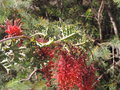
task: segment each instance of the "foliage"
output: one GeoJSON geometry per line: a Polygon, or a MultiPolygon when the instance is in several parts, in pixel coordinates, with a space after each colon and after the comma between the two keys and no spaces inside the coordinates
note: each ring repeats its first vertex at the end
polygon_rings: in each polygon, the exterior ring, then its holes
{"type": "Polygon", "coordinates": [[[114,0],[114,2],[117,2],[120,7],[120,1],[118,0],[114,0]]]}
{"type": "Polygon", "coordinates": [[[91,86],[91,84],[95,85],[95,90],[120,90],[119,84],[120,74],[119,68],[120,66],[119,62],[120,58],[119,54],[120,52],[120,42],[118,38],[113,39],[114,35],[114,27],[108,13],[108,9],[112,13],[113,19],[117,27],[118,33],[120,36],[119,27],[120,21],[119,4],[119,0],[105,0],[105,6],[102,13],[102,33],[103,39],[99,40],[100,35],[98,21],[98,12],[100,8],[102,0],[42,0],[0,0],[0,24],[3,25],[5,20],[9,19],[13,23],[17,19],[21,19],[21,26],[13,24],[11,26],[7,26],[7,28],[0,28],[0,39],[1,37],[0,44],[0,89],[2,90],[10,89],[14,90],[33,89],[37,90],[42,89],[48,89],[53,90],[59,88],[62,90],[67,88],[70,86],[73,88],[78,89],[79,85],[76,84],[79,82],[73,81],[78,77],[80,73],[78,68],[75,67],[80,67],[81,63],[78,62],[84,60],[83,57],[78,54],[86,52],[85,62],[83,66],[85,65],[87,69],[79,69],[85,72],[90,71],[90,75],[97,76],[98,81],[92,82],[91,79],[97,79],[95,78],[91,76],[88,78],[82,78],[88,75],[84,73],[82,77],[79,81],[81,80],[88,84],[82,85],[89,90],[91,86]],[[64,63],[68,63],[71,65],[68,65],[69,68],[62,66],[56,69],[55,68],[59,62],[64,63]],[[54,71],[54,75],[58,76],[60,78],[50,78],[53,74],[54,71]],[[93,64],[97,70],[95,75],[94,69],[91,69],[93,64]],[[76,54],[73,47],[77,47],[76,54]],[[69,71],[74,67],[74,72],[69,71]],[[73,75],[72,77],[69,82],[69,76],[73,75]],[[76,59],[79,55],[82,59],[76,59]],[[35,70],[35,72],[29,79],[29,77],[35,70]],[[67,76],[67,79],[64,78],[62,79],[63,76],[67,76]],[[83,80],[84,79],[88,79],[88,82],[83,80]],[[68,83],[67,87],[64,82],[68,83]],[[56,66],[53,66],[53,62],[54,62],[56,66]],[[63,55],[62,52],[67,52],[63,55]],[[69,74],[64,74],[65,71],[69,74]],[[3,32],[6,30],[7,33],[3,32]],[[89,88],[85,86],[90,86],[89,88]],[[17,33],[13,31],[19,32],[17,33]],[[51,86],[52,87],[46,87],[51,86]]]}
{"type": "MultiPolygon", "coordinates": [[[[55,37],[55,34],[53,38],[52,34],[51,36],[48,35],[48,36],[43,33],[42,32],[40,36],[33,35],[32,37],[26,36],[25,37],[22,33],[20,28],[18,30],[19,25],[17,25],[17,21],[19,20],[15,20],[13,24],[11,24],[12,22],[8,21],[6,22],[10,23],[9,22],[11,23],[9,24],[7,24],[7,27],[5,28],[8,34],[8,38],[1,40],[1,42],[5,42],[5,45],[9,47],[8,51],[10,56],[9,56],[11,64],[11,71],[13,67],[19,67],[18,69],[16,68],[15,70],[16,74],[20,69],[23,70],[21,73],[29,72],[31,71],[33,67],[35,67],[42,73],[44,73],[43,76],[48,81],[47,84],[49,86],[51,85],[51,81],[53,74],[52,76],[51,70],[53,69],[57,70],[56,72],[60,72],[60,75],[62,72],[58,70],[56,69],[58,67],[59,67],[59,62],[60,64],[61,62],[59,59],[61,54],[59,55],[63,50],[61,49],[65,49],[67,53],[68,52],[73,52],[74,50],[75,49],[70,48],[70,51],[69,48],[72,45],[67,45],[69,40],[71,43],[72,44],[74,41],[74,44],[79,42],[79,40],[76,40],[72,41],[74,36],[79,37],[80,35],[78,31],[73,29],[75,28],[74,27],[69,25],[67,25],[63,27],[61,27],[61,33],[57,33],[59,34],[57,35],[62,37],[55,37]],[[11,44],[6,44],[7,40],[9,40],[10,39],[9,43],[11,44]],[[53,67],[53,65],[58,65],[58,66],[55,66],[56,68],[54,68],[53,67]],[[26,54],[25,48],[26,48],[28,52],[26,54]],[[58,62],[57,61],[51,61],[53,58],[53,60],[57,60],[58,59],[58,62]],[[64,48],[59,48],[59,44],[62,47],[64,48]],[[54,52],[58,52],[58,54],[54,54],[56,53],[54,52]],[[28,39],[27,41],[23,39],[28,39]],[[29,55],[27,54],[29,51],[29,55]],[[45,41],[46,36],[47,38],[45,41]],[[59,56],[57,57],[56,57],[56,56],[57,55],[59,56]],[[12,27],[14,28],[9,28],[12,27]],[[72,29],[73,31],[70,30],[72,29]],[[67,26],[67,28],[65,27],[67,26]],[[8,33],[9,31],[10,33],[8,33]],[[21,41],[22,39],[22,43],[21,41]],[[22,51],[21,49],[22,47],[22,51]],[[17,27],[14,27],[15,26],[17,27]],[[41,36],[42,35],[44,36],[41,36]],[[48,37],[49,36],[49,39],[48,37]],[[12,39],[14,40],[11,40],[12,39]],[[15,47],[17,48],[14,48],[15,47]],[[59,49],[56,49],[57,48],[59,49]],[[30,69],[27,69],[28,68],[30,69]]],[[[87,67],[86,64],[87,63],[83,63],[85,67],[84,66],[83,69],[85,68],[86,70],[89,69],[88,71],[84,72],[82,76],[86,76],[88,74],[84,74],[85,73],[93,73],[92,77],[93,76],[95,71],[89,68],[93,68],[91,66],[87,67]],[[87,72],[90,70],[91,70],[91,72],[87,72]]],[[[76,61],[77,61],[76,57],[79,57],[79,54],[78,52],[81,52],[78,50],[77,52],[75,51],[78,55],[73,55],[75,54],[74,52],[72,57],[68,55],[73,53],[70,53],[66,54],[69,57],[71,57],[71,60],[74,58],[73,60],[76,61]]],[[[78,85],[76,84],[81,82],[81,81],[73,84],[73,85],[77,85],[79,88],[88,88],[86,87],[88,83],[84,84],[84,86],[85,87],[82,87],[83,85],[78,85]]],[[[82,57],[81,57],[77,59],[80,61],[86,62],[86,58],[82,57]]],[[[93,89],[92,88],[92,83],[94,82],[90,82],[89,88],[93,89]]],[[[65,85],[64,87],[60,87],[60,88],[67,89],[65,85]]],[[[77,71],[73,73],[78,73],[82,73],[78,71],[80,70],[77,71]]],[[[82,64],[78,62],[76,65],[79,64],[81,65],[82,64]]],[[[61,60],[64,62],[67,58],[64,60],[65,59],[61,60]]],[[[58,82],[61,86],[61,84],[58,79],[58,82]]],[[[78,75],[76,76],[74,77],[77,78],[78,76],[78,75]]],[[[81,76],[82,74],[80,74],[79,76],[81,76]]],[[[48,30],[47,35],[49,32],[48,30]]],[[[70,76],[68,79],[71,78],[70,76]]],[[[73,88],[74,86],[70,87],[73,88]]],[[[2,61],[1,64],[3,64],[2,61]]],[[[64,64],[67,65],[67,64],[68,63],[64,64]]],[[[74,80],[77,81],[76,79],[74,80]]],[[[58,28],[60,28],[59,26],[58,28]]],[[[80,55],[82,55],[81,53],[80,55]]],[[[67,68],[69,68],[68,66],[67,68]]],[[[75,69],[77,70],[77,68],[75,69]]],[[[55,73],[54,71],[53,73],[55,73]]],[[[70,83],[69,81],[68,83],[70,83]]]]}
{"type": "Polygon", "coordinates": [[[119,58],[119,54],[118,56],[120,42],[119,41],[119,40],[115,38],[116,39],[114,39],[109,42],[102,44],[98,47],[98,46],[93,49],[93,53],[96,58],[94,58],[99,60],[96,62],[100,62],[96,65],[98,65],[99,70],[98,74],[101,74],[103,78],[102,78],[100,83],[101,85],[102,86],[98,87],[98,90],[101,89],[101,88],[106,90],[107,88],[111,90],[114,90],[119,89],[119,86],[118,86],[120,82],[116,79],[119,79],[120,78],[119,75],[120,77],[119,70],[119,64],[118,66],[119,58]]]}

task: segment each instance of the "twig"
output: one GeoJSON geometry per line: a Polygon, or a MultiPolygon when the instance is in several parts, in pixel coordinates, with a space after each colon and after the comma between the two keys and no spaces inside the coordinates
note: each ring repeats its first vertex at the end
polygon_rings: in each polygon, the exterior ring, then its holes
{"type": "Polygon", "coordinates": [[[30,80],[35,73],[38,69],[36,67],[33,72],[28,76],[28,78],[20,80],[21,82],[24,81],[30,80]]]}
{"type": "Polygon", "coordinates": [[[96,81],[96,82],[93,83],[92,87],[94,87],[99,80],[100,82],[100,80],[103,76],[105,73],[101,75],[100,75],[96,81]]]}

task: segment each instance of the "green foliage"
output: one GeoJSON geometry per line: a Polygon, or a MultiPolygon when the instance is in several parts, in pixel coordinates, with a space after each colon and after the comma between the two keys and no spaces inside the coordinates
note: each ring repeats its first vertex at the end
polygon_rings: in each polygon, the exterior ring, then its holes
{"type": "Polygon", "coordinates": [[[28,81],[22,83],[22,81],[21,83],[19,79],[14,79],[12,80],[6,84],[6,88],[14,90],[25,90],[23,89],[27,90],[32,89],[32,83],[28,81]]]}
{"type": "MultiPolygon", "coordinates": [[[[50,45],[56,41],[60,40],[64,43],[68,43],[74,45],[76,45],[84,49],[89,55],[91,60],[90,63],[95,63],[96,68],[98,68],[97,72],[98,76],[103,75],[102,79],[101,77],[99,84],[98,82],[97,90],[118,90],[120,89],[119,85],[120,83],[119,78],[120,80],[119,64],[114,66],[113,62],[114,60],[117,64],[119,60],[120,46],[120,40],[116,38],[115,39],[111,39],[111,37],[115,37],[113,35],[113,26],[109,23],[110,21],[107,13],[105,10],[103,13],[104,20],[103,21],[103,35],[106,39],[102,41],[102,43],[98,42],[97,45],[94,45],[94,41],[99,38],[99,32],[97,23],[93,12],[91,7],[95,7],[95,11],[99,10],[100,3],[97,2],[97,0],[92,0],[94,1],[90,4],[85,4],[77,2],[79,0],[61,0],[62,5],[52,2],[51,0],[46,2],[46,0],[0,0],[0,24],[3,24],[4,22],[7,18],[12,19],[21,18],[23,23],[22,26],[22,31],[23,29],[25,35],[30,35],[32,39],[28,40],[25,40],[22,47],[18,47],[18,46],[20,39],[15,39],[6,41],[2,43],[0,43],[0,86],[1,90],[9,89],[16,90],[26,90],[33,89],[37,90],[42,89],[52,89],[46,87],[45,82],[41,74],[37,74],[39,75],[39,79],[36,79],[32,78],[32,79],[28,81],[20,82],[20,80],[25,78],[30,75],[30,74],[33,70],[35,65],[39,68],[41,67],[40,62],[41,62],[38,58],[34,53],[35,49],[35,46],[42,47],[49,45],[50,45]],[[38,43],[35,39],[38,37],[42,37],[50,41],[47,43],[42,43],[44,44],[38,43]]],[[[118,0],[114,0],[112,9],[111,9],[116,22],[119,27],[120,19],[120,15],[119,11],[120,1],[118,0]]],[[[6,35],[4,35],[4,30],[0,29],[0,38],[4,39],[2,38],[6,35]]],[[[53,90],[54,86],[53,85],[52,90],[53,90]]]]}
{"type": "Polygon", "coordinates": [[[99,89],[98,90],[102,88],[104,90],[108,89],[112,90],[116,90],[119,89],[119,84],[120,82],[118,80],[120,77],[119,70],[119,66],[117,64],[119,61],[119,57],[118,53],[120,52],[119,49],[120,45],[120,41],[119,40],[115,38],[116,39],[110,40],[110,42],[105,43],[100,45],[100,46],[95,47],[93,50],[93,55],[96,57],[94,58],[96,62],[97,60],[98,64],[97,65],[99,69],[98,72],[100,74],[103,76],[100,80],[101,80],[100,82],[101,86],[97,88],[99,89]]]}
{"type": "Polygon", "coordinates": [[[114,2],[116,2],[120,8],[120,1],[118,0],[114,0],[114,2]]]}
{"type": "Polygon", "coordinates": [[[111,54],[110,51],[109,51],[107,46],[100,46],[102,47],[96,46],[93,50],[94,58],[96,59],[100,59],[101,60],[102,59],[107,60],[111,58],[111,56],[110,58],[111,54]]]}

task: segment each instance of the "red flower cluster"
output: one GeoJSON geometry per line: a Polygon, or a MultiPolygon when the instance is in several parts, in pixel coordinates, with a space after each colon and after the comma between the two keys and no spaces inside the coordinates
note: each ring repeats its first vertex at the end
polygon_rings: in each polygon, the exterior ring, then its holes
{"type": "Polygon", "coordinates": [[[80,90],[93,90],[93,87],[92,86],[96,78],[95,74],[95,70],[93,66],[91,65],[92,66],[87,66],[85,60],[85,58],[86,60],[85,55],[82,55],[77,58],[73,55],[70,54],[66,51],[61,51],[59,55],[57,70],[57,74],[56,76],[59,88],[59,90],[74,90],[72,89],[78,87],[79,89],[80,90]]]}
{"type": "Polygon", "coordinates": [[[50,59],[47,65],[42,64],[42,68],[41,71],[44,72],[44,77],[47,79],[48,83],[47,81],[47,86],[50,86],[51,84],[51,79],[53,78],[57,80],[58,84],[59,90],[73,90],[73,88],[79,88],[79,90],[92,90],[94,89],[93,84],[94,83],[96,79],[95,72],[96,71],[93,65],[91,65],[87,66],[86,63],[86,54],[84,53],[80,53],[80,50],[79,50],[75,48],[71,48],[70,52],[69,52],[66,50],[62,50],[62,49],[57,53],[58,57],[58,62],[56,63],[52,61],[53,58],[57,58],[55,57],[56,53],[54,52],[58,50],[58,48],[54,48],[52,49],[48,47],[44,47],[42,48],[41,48],[39,53],[39,55],[41,51],[41,58],[42,56],[46,57],[44,59],[47,57],[51,57],[48,59],[50,59]],[[55,69],[57,70],[57,72],[54,70],[54,71],[51,69],[55,69]]]}
{"type": "MultiPolygon", "coordinates": [[[[78,48],[72,47],[69,53],[67,50],[63,50],[61,47],[57,48],[44,47],[42,48],[36,49],[39,51],[37,52],[40,57],[40,60],[43,60],[43,64],[45,59],[46,61],[46,58],[49,59],[47,65],[42,64],[42,69],[39,70],[45,73],[44,74],[43,76],[47,79],[47,86],[50,86],[51,84],[51,78],[56,79],[58,84],[59,90],[73,90],[73,88],[79,88],[79,90],[93,90],[93,83],[94,83],[96,79],[95,72],[96,71],[93,65],[86,66],[86,58],[87,54],[85,54],[82,50],[81,52],[78,48]],[[58,62],[53,62],[52,58],[58,58],[58,62]],[[55,52],[59,50],[59,52],[55,53],[55,52]],[[56,69],[56,71],[54,70],[52,69],[56,69]]],[[[44,43],[44,39],[39,39],[41,43],[44,43]]]]}
{"type": "MultiPolygon", "coordinates": [[[[55,65],[54,61],[52,61],[52,59],[54,56],[55,49],[51,49],[50,47],[44,47],[42,48],[36,47],[36,52],[39,57],[40,61],[43,61],[41,62],[42,66],[42,69],[39,70],[42,71],[44,73],[43,76],[47,81],[46,85],[49,87],[51,85],[51,81],[53,74],[52,69],[53,69],[55,65]],[[45,60],[48,60],[48,63],[46,63],[47,65],[44,64],[45,60]]],[[[47,42],[48,41],[43,39],[45,38],[41,38],[37,39],[38,42],[43,43],[47,42]]]]}
{"type": "Polygon", "coordinates": [[[46,83],[48,87],[51,85],[52,74],[52,70],[54,67],[54,62],[53,61],[49,61],[47,65],[42,64],[43,68],[39,71],[41,71],[45,74],[43,75],[45,79],[46,77],[47,82],[48,83],[46,83]]]}
{"type": "Polygon", "coordinates": [[[12,20],[6,20],[5,24],[7,25],[1,25],[0,27],[4,28],[6,33],[8,34],[8,37],[17,36],[22,35],[21,24],[20,23],[20,19],[16,19],[15,21],[14,19],[14,23],[12,20]]]}

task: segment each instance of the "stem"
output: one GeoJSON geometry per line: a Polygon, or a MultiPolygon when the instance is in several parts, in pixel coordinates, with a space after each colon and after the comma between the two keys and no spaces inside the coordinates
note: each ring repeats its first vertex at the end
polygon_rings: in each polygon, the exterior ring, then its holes
{"type": "MultiPolygon", "coordinates": [[[[69,38],[79,33],[74,33],[61,39],[56,41],[50,41],[44,44],[40,45],[40,47],[44,47],[55,43],[60,43],[60,42],[69,38]]],[[[14,39],[18,39],[22,38],[29,39],[29,41],[32,37],[21,35],[23,36],[16,36],[7,38],[0,40],[0,43],[4,42],[8,40],[14,39]]],[[[39,46],[39,43],[38,44],[39,46]]]]}
{"type": "Polygon", "coordinates": [[[30,39],[30,37],[26,36],[22,36],[24,35],[20,36],[16,36],[7,38],[5,38],[1,40],[0,39],[0,43],[4,42],[8,40],[14,39],[18,39],[23,38],[30,39]]]}

